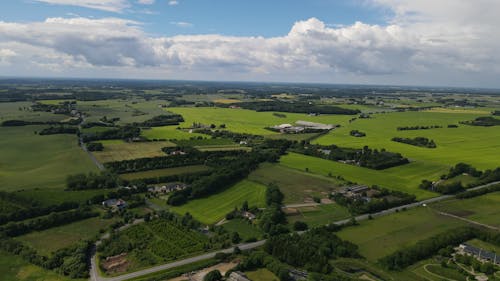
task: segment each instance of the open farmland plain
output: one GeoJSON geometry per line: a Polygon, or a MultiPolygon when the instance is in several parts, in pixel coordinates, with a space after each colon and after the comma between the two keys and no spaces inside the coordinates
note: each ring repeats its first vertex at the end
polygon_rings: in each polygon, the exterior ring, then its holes
{"type": "Polygon", "coordinates": [[[151,142],[130,142],[116,141],[112,140],[110,141],[100,141],[104,146],[103,151],[97,151],[93,152],[97,160],[102,163],[127,160],[139,158],[165,156],[165,153],[161,149],[165,147],[172,147],[176,144],[167,141],[151,142]]]}

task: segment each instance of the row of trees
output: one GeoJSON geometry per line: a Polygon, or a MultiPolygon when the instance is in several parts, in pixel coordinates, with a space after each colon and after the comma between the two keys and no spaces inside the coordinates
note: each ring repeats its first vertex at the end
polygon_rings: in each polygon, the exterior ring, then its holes
{"type": "Polygon", "coordinates": [[[141,128],[131,125],[124,125],[126,126],[115,128],[111,128],[108,130],[83,133],[82,138],[84,142],[89,142],[98,140],[119,139],[127,140],[136,138],[140,136],[141,128]]]}
{"type": "Polygon", "coordinates": [[[45,128],[38,132],[39,135],[43,135],[62,134],[77,134],[78,132],[78,128],[74,127],[68,127],[60,125],[61,126],[50,126],[52,127],[45,128]]]}
{"type": "Polygon", "coordinates": [[[114,188],[118,187],[121,183],[120,178],[115,173],[107,172],[102,172],[99,174],[90,172],[92,173],[86,174],[81,174],[69,175],[66,179],[66,185],[68,190],[75,190],[98,189],[105,189],[114,188]]]}
{"type": "Polygon", "coordinates": [[[462,124],[470,125],[475,126],[486,126],[484,127],[496,126],[500,125],[500,119],[495,118],[490,116],[486,116],[484,117],[478,117],[474,120],[470,121],[459,122],[462,124]]]}
{"type": "Polygon", "coordinates": [[[420,126],[416,125],[418,126],[403,126],[397,127],[398,132],[399,131],[412,130],[425,130],[429,129],[442,128],[442,126],[438,125],[420,126]]]}
{"type": "Polygon", "coordinates": [[[140,123],[134,123],[135,126],[146,127],[155,127],[162,126],[175,125],[179,125],[180,122],[184,122],[184,118],[179,114],[172,114],[168,115],[159,115],[140,123]]]}
{"type": "Polygon", "coordinates": [[[349,148],[342,148],[335,145],[324,146],[320,145],[314,145],[307,143],[295,143],[292,147],[293,151],[303,154],[322,158],[335,161],[345,161],[359,166],[379,170],[410,163],[408,159],[404,157],[399,153],[390,152],[383,149],[379,150],[375,149],[371,149],[366,146],[361,149],[349,148]]]}
{"type": "Polygon", "coordinates": [[[330,114],[334,114],[353,115],[361,113],[356,109],[348,109],[336,106],[326,105],[319,105],[311,104],[308,102],[295,102],[273,101],[257,101],[255,102],[242,102],[235,104],[218,104],[218,106],[224,107],[228,107],[232,105],[235,105],[240,107],[246,109],[254,110],[259,112],[268,111],[288,112],[301,113],[309,113],[330,114]]]}
{"type": "Polygon", "coordinates": [[[406,138],[398,137],[394,137],[390,140],[397,142],[403,143],[415,146],[430,148],[435,148],[437,147],[434,141],[425,137],[406,138]]]}
{"type": "Polygon", "coordinates": [[[374,213],[394,207],[408,204],[414,202],[416,198],[414,195],[408,194],[403,192],[395,191],[377,187],[376,189],[380,192],[378,194],[371,197],[369,201],[362,198],[350,198],[338,193],[331,196],[337,204],[347,207],[351,214],[359,215],[358,214],[374,213]]]}

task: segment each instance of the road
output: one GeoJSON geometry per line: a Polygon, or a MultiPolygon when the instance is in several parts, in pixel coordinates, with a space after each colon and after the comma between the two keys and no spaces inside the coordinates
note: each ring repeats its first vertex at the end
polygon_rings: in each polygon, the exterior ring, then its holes
{"type": "MultiPolygon", "coordinates": [[[[189,258],[161,265],[119,276],[108,278],[99,276],[97,268],[95,251],[91,259],[91,281],[124,281],[133,278],[161,271],[207,259],[213,258],[217,252],[230,253],[234,250],[234,246],[226,249],[189,258]]],[[[376,213],[360,215],[354,218],[358,221],[367,220],[371,214],[373,218],[391,214],[403,209],[408,209],[448,199],[454,197],[454,195],[444,195],[432,198],[421,201],[408,204],[381,211],[376,213]]],[[[236,245],[242,250],[250,250],[264,245],[266,239],[251,243],[247,243],[236,245]]],[[[469,189],[467,190],[476,190],[500,183],[499,181],[469,189]]],[[[350,222],[352,219],[347,219],[343,220],[337,221],[333,224],[340,225],[350,222]]]]}
{"type": "MultiPolygon", "coordinates": [[[[86,152],[92,161],[93,161],[100,171],[104,171],[105,169],[105,168],[95,157],[87,148],[84,142],[83,143],[83,138],[80,134],[79,139],[80,147],[82,148],[84,152],[86,152]]],[[[81,126],[84,122],[85,120],[82,116],[82,120],[78,126],[80,133],[82,130],[82,126],[81,126]]]]}

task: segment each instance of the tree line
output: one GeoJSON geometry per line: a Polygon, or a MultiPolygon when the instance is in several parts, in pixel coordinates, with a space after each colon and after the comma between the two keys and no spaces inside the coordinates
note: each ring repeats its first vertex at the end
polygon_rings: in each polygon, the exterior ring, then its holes
{"type": "Polygon", "coordinates": [[[301,102],[303,101],[295,102],[273,101],[258,101],[254,102],[242,102],[234,104],[216,104],[221,107],[237,106],[245,109],[254,110],[260,112],[273,111],[282,112],[305,113],[333,114],[352,115],[358,114],[361,112],[356,109],[349,109],[336,106],[326,105],[321,105],[311,104],[308,102],[301,102]]]}
{"type": "Polygon", "coordinates": [[[431,129],[442,128],[442,126],[438,125],[420,126],[416,125],[418,126],[403,126],[397,127],[398,132],[399,131],[412,130],[424,130],[431,129]]]}
{"type": "Polygon", "coordinates": [[[400,137],[394,137],[390,140],[397,142],[403,143],[415,146],[429,148],[436,148],[437,146],[434,140],[426,138],[427,137],[404,138],[400,137]]]}

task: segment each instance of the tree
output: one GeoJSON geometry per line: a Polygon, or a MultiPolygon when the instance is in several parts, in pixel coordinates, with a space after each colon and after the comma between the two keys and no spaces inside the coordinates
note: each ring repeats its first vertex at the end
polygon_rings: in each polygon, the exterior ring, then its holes
{"type": "Polygon", "coordinates": [[[304,231],[308,229],[308,227],[307,223],[300,221],[296,221],[293,226],[294,230],[297,231],[304,231]]]}
{"type": "Polygon", "coordinates": [[[222,280],[222,276],[219,270],[214,270],[210,272],[203,278],[203,281],[217,281],[222,280]]]}
{"type": "Polygon", "coordinates": [[[241,239],[238,233],[237,232],[233,232],[232,235],[231,239],[234,244],[238,244],[241,240],[241,239]]]}

